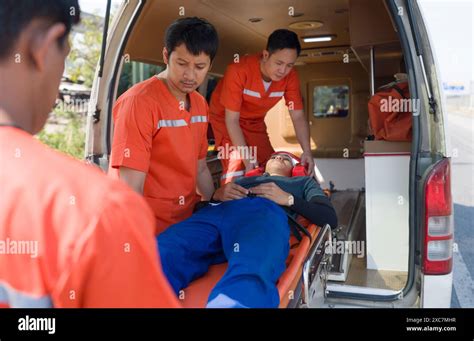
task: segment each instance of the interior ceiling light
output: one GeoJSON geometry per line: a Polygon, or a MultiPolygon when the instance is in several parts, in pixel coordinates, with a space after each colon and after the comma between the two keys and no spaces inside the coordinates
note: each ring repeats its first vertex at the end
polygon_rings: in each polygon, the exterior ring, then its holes
{"type": "Polygon", "coordinates": [[[312,36],[304,37],[302,38],[305,43],[309,43],[324,42],[332,41],[336,36],[334,35],[326,35],[322,36],[312,36]]]}
{"type": "Polygon", "coordinates": [[[323,26],[323,22],[319,21],[300,21],[298,22],[290,23],[289,28],[299,30],[310,30],[317,29],[323,26]]]}

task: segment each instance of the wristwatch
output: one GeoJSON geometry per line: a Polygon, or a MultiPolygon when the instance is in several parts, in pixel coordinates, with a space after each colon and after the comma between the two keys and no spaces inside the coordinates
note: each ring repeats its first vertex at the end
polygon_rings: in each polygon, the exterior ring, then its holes
{"type": "Polygon", "coordinates": [[[290,194],[288,198],[288,206],[290,207],[294,205],[294,196],[290,194]]]}

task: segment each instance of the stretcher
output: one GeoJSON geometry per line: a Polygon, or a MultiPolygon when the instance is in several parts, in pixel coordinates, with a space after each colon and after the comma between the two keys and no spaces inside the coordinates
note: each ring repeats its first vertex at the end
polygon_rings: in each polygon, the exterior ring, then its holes
{"type": "MultiPolygon", "coordinates": [[[[331,229],[329,225],[322,227],[311,224],[302,217],[298,217],[298,224],[304,227],[309,233],[302,236],[299,241],[292,233],[289,240],[290,250],[286,262],[286,269],[277,283],[280,299],[279,308],[290,308],[304,306],[310,299],[314,300],[314,297],[324,295],[326,281],[331,264],[331,229]]],[[[204,276],[192,282],[184,291],[184,295],[180,295],[182,306],[188,308],[206,308],[208,297],[214,287],[224,274],[227,268],[227,262],[216,265],[212,265],[204,276]]],[[[307,175],[307,169],[301,164],[301,160],[293,154],[285,152],[276,152],[275,154],[281,153],[290,156],[294,162],[291,176],[302,176],[307,175]]],[[[245,173],[245,176],[258,176],[263,174],[264,170],[263,166],[245,173]]]]}
{"type": "MultiPolygon", "coordinates": [[[[330,253],[326,251],[331,249],[326,247],[331,241],[331,230],[328,224],[322,228],[310,223],[306,227],[312,238],[304,236],[300,242],[292,234],[289,241],[290,245],[290,251],[286,261],[286,270],[279,279],[277,285],[280,297],[280,303],[279,308],[288,308],[297,307],[305,304],[316,293],[324,289],[324,283],[330,264],[330,253]]],[[[216,265],[210,266],[208,272],[202,277],[194,281],[184,290],[184,294],[180,296],[183,307],[188,308],[204,308],[207,303],[208,297],[213,288],[224,274],[227,268],[227,263],[223,263],[216,265]]]]}

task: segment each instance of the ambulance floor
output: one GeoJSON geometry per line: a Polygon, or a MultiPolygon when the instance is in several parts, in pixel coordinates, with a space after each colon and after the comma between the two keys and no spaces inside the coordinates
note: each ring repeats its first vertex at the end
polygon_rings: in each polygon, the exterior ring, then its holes
{"type": "Polygon", "coordinates": [[[395,271],[370,270],[366,268],[366,259],[362,258],[352,257],[352,259],[348,276],[344,284],[349,285],[382,289],[397,290],[403,289],[407,279],[407,272],[395,271]]]}
{"type": "MultiPolygon", "coordinates": [[[[364,191],[350,190],[336,192],[331,196],[331,200],[335,208],[338,215],[340,229],[337,234],[344,240],[353,241],[366,241],[365,216],[365,195],[364,191]]],[[[366,262],[366,255],[363,257],[352,256],[347,279],[343,282],[334,282],[338,284],[344,283],[346,285],[366,287],[382,289],[397,290],[403,289],[407,279],[407,272],[397,271],[373,270],[367,269],[366,262]]]]}

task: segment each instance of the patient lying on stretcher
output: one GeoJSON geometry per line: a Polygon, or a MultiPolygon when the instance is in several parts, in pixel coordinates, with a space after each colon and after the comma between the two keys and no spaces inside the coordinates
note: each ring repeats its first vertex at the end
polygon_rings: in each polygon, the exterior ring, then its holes
{"type": "Polygon", "coordinates": [[[171,226],[157,237],[158,246],[163,270],[176,293],[185,288],[193,281],[206,273],[210,265],[228,262],[228,267],[224,275],[211,292],[208,298],[207,307],[249,307],[259,307],[263,308],[278,307],[280,300],[276,284],[280,276],[285,270],[285,262],[289,252],[290,227],[287,216],[299,214],[318,226],[330,225],[334,229],[337,225],[336,214],[332,205],[316,181],[308,176],[293,176],[302,171],[298,158],[288,153],[275,153],[267,163],[263,173],[241,178],[218,189],[210,204],[200,209],[188,219],[171,226]]]}

